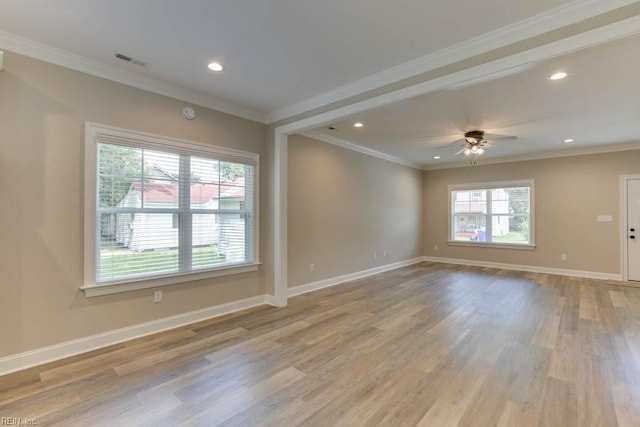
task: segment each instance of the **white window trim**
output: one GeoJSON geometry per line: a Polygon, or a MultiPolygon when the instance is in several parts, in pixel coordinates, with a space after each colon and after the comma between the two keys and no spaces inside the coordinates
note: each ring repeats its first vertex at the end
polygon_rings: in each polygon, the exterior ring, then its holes
{"type": "Polygon", "coordinates": [[[87,122],[85,126],[84,217],[84,284],[80,287],[88,297],[124,292],[174,284],[258,270],[260,264],[259,257],[259,211],[259,154],[151,134],[87,122]],[[109,142],[128,146],[168,151],[181,154],[211,156],[219,160],[248,164],[254,166],[253,192],[254,198],[253,231],[253,262],[235,265],[228,265],[189,272],[180,272],[157,276],[127,279],[105,283],[96,283],[97,233],[96,215],[97,179],[97,142],[109,142]]]}
{"type": "Polygon", "coordinates": [[[465,246],[470,247],[493,248],[528,250],[534,250],[536,246],[535,243],[535,187],[533,178],[523,180],[499,181],[459,184],[452,184],[448,185],[448,236],[447,244],[451,246],[465,246]],[[530,187],[530,203],[529,222],[530,240],[528,244],[518,244],[499,242],[472,242],[452,240],[452,204],[451,195],[452,191],[471,191],[481,189],[508,188],[511,187],[530,187]]]}
{"type": "Polygon", "coordinates": [[[506,249],[529,250],[534,250],[536,246],[533,244],[516,244],[500,242],[493,243],[489,242],[468,242],[462,241],[448,240],[447,243],[450,246],[457,246],[478,247],[482,247],[498,249],[506,249]]]}

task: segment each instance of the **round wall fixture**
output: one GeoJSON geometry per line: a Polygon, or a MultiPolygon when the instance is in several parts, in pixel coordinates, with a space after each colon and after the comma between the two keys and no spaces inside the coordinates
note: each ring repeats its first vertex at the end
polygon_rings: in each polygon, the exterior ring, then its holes
{"type": "Polygon", "coordinates": [[[182,110],[184,117],[188,120],[192,120],[196,118],[196,111],[191,107],[186,107],[182,110]]]}

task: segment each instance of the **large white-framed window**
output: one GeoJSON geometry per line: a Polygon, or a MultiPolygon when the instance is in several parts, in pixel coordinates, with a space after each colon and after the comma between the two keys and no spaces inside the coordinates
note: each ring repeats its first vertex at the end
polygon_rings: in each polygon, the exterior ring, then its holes
{"type": "Polygon", "coordinates": [[[258,243],[258,197],[259,155],[252,153],[95,124],[87,122],[85,140],[85,269],[83,288],[87,297],[121,292],[257,270],[259,264],[258,243]]]}
{"type": "Polygon", "coordinates": [[[535,245],[534,236],[534,183],[533,179],[512,181],[448,185],[449,201],[449,245],[458,245],[500,247],[523,249],[534,249],[535,245]]]}

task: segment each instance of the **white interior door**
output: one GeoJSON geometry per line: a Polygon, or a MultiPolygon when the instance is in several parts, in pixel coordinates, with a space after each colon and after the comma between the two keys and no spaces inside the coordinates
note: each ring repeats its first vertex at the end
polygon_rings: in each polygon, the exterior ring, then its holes
{"type": "Polygon", "coordinates": [[[629,281],[640,281],[640,179],[629,179],[627,182],[627,222],[626,238],[627,244],[627,276],[629,281]]]}

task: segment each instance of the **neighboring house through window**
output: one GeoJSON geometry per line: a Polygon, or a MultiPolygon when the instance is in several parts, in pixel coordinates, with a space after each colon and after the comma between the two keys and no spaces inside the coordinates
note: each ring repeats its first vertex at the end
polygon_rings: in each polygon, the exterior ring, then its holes
{"type": "Polygon", "coordinates": [[[212,276],[257,269],[257,223],[256,200],[258,155],[244,152],[88,124],[86,148],[87,181],[86,236],[87,254],[84,289],[90,294],[108,293],[197,279],[212,276]]]}
{"type": "Polygon", "coordinates": [[[531,249],[534,247],[534,211],[533,207],[534,195],[534,184],[533,180],[453,185],[449,185],[449,244],[466,244],[480,246],[506,246],[531,249]]]}

